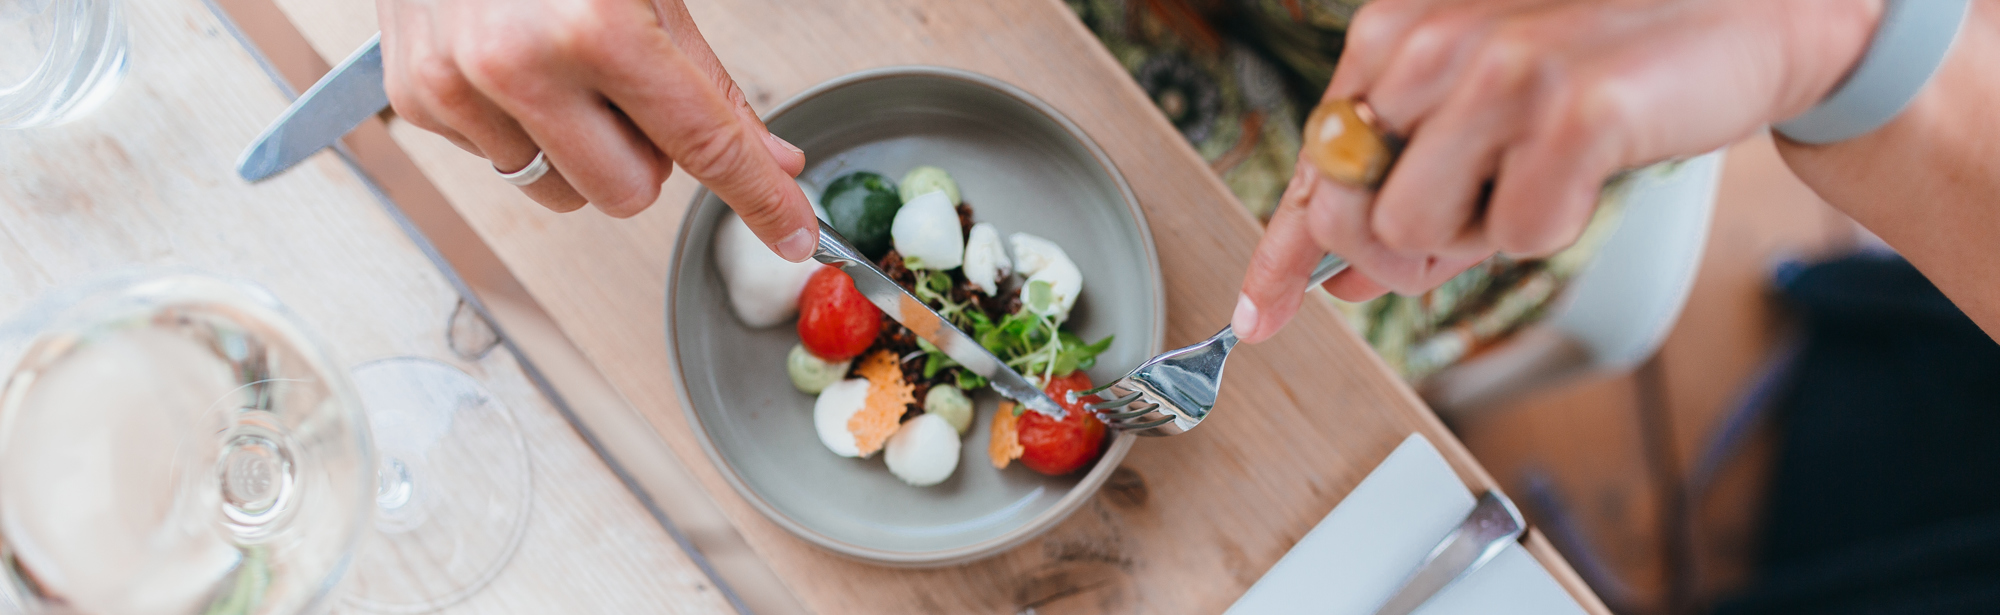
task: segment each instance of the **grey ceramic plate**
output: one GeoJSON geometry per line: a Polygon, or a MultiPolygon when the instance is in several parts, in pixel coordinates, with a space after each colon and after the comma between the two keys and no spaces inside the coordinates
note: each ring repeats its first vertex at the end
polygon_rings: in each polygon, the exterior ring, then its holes
{"type": "MultiPolygon", "coordinates": [[[[839,458],[819,444],[811,419],[812,397],[796,391],[787,380],[783,356],[798,339],[791,324],[752,331],[734,318],[712,259],[711,237],[726,204],[705,191],[697,194],[684,219],[668,284],[668,343],[687,415],[711,458],[739,493],[773,521],[802,538],[848,556],[891,565],[944,565],[995,555],[1056,525],[1098,489],[1132,445],[1133,436],[1118,435],[1090,471],[1059,478],[1041,476],[1018,465],[996,471],[987,459],[988,426],[999,399],[989,392],[979,395],[974,430],[966,436],[957,472],[941,486],[909,487],[889,474],[881,459],[839,458]]],[[[1088,340],[1116,334],[1117,340],[1089,373],[1096,382],[1117,377],[1159,351],[1164,327],[1161,275],[1150,232],[1128,185],[1099,148],[1051,107],[998,80],[960,71],[928,67],[896,67],[859,72],[819,85],[774,109],[767,120],[772,131],[809,153],[802,181],[818,187],[851,170],[871,170],[895,178],[920,163],[943,167],[955,177],[978,218],[1008,233],[1024,230],[1058,242],[1083,271],[1086,285],[1068,326],[1088,340]]]]}

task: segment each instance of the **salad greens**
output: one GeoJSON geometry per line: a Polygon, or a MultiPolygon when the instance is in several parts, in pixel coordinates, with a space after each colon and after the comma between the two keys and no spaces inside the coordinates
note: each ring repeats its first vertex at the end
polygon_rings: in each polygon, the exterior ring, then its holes
{"type": "MultiPolygon", "coordinates": [[[[1096,357],[1110,346],[1115,335],[1090,344],[1073,333],[1060,330],[1056,317],[1036,314],[1030,310],[1022,309],[995,321],[973,301],[955,302],[948,295],[951,281],[948,275],[938,272],[917,271],[916,295],[1002,360],[1009,366],[1031,376],[1038,376],[1044,381],[1094,366],[1096,357]]],[[[928,342],[919,339],[918,344],[927,356],[923,374],[927,378],[935,377],[938,371],[958,365],[928,342]]],[[[970,389],[985,385],[983,378],[960,369],[957,380],[960,388],[970,389]]]]}
{"type": "MultiPolygon", "coordinates": [[[[876,173],[859,170],[835,179],[821,195],[832,225],[868,257],[875,260],[916,297],[1015,370],[1044,383],[1094,366],[1098,356],[1113,343],[1112,336],[1091,343],[1061,328],[1082,286],[1081,274],[1060,247],[1046,239],[1023,233],[1013,234],[1016,256],[1024,266],[1016,271],[990,225],[973,225],[970,205],[962,203],[957,182],[943,169],[922,165],[908,172],[899,185],[876,173]],[[985,251],[976,259],[964,255],[973,249],[967,235],[978,236],[982,226],[986,229],[985,251]],[[1020,285],[1004,291],[1000,285],[1012,273],[1025,279],[1020,285]],[[979,263],[979,281],[966,276],[975,259],[979,263]]],[[[989,385],[986,379],[963,368],[935,346],[899,326],[885,328],[869,350],[880,348],[902,357],[904,369],[915,369],[921,356],[921,379],[909,374],[920,386],[951,385],[968,392],[989,385]]],[[[819,383],[820,366],[799,362],[792,369],[796,385],[804,391],[819,383]]]]}

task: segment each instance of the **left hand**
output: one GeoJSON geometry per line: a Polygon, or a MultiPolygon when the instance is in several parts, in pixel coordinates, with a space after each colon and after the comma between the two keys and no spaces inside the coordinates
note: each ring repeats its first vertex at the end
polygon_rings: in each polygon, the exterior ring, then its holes
{"type": "Polygon", "coordinates": [[[1770,123],[1803,112],[1825,96],[1862,54],[1882,9],[1882,0],[1637,0],[1611,3],[1558,0],[1383,0],[1366,5],[1356,16],[1326,99],[1366,99],[1388,130],[1409,140],[1380,190],[1372,194],[1322,178],[1304,158],[1254,255],[1232,324],[1243,341],[1266,340],[1296,313],[1308,273],[1322,253],[1339,254],[1353,266],[1325,286],[1336,296],[1354,302],[1392,291],[1409,294],[1425,292],[1498,252],[1521,257],[1546,256],[1572,243],[1588,223],[1604,180],[1617,170],[1713,150],[1747,137],[1770,123]],[[1490,198],[1479,200],[1490,179],[1490,198]]]}

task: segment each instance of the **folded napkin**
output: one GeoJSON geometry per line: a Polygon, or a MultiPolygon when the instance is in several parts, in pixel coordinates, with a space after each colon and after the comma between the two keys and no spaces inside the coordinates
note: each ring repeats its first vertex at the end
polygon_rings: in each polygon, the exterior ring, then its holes
{"type": "MultiPolygon", "coordinates": [[[[1229,613],[1243,615],[1270,613],[1317,613],[1331,615],[1371,615],[1444,537],[1454,529],[1475,506],[1475,499],[1430,441],[1413,433],[1231,607],[1229,613]]],[[[1508,545],[1497,557],[1428,601],[1414,615],[1584,615],[1585,611],[1519,543],[1508,545]]]]}

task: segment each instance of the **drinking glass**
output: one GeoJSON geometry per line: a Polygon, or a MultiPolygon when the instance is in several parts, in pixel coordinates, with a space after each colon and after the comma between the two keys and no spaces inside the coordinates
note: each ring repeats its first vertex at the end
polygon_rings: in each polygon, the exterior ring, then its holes
{"type": "Polygon", "coordinates": [[[125,70],[127,41],[119,0],[0,0],[0,129],[23,128],[59,122],[85,112],[106,98],[125,70]]]}
{"type": "Polygon", "coordinates": [[[351,606],[387,612],[424,612],[463,599],[488,583],[520,543],[530,498],[525,444],[510,414],[466,374],[443,363],[413,357],[375,361],[348,372],[270,293],[252,285],[197,273],[125,273],[56,293],[0,329],[0,364],[15,366],[0,385],[0,592],[20,611],[32,613],[290,614],[325,610],[338,595],[351,606]]]}

